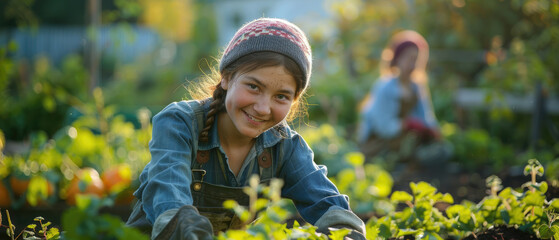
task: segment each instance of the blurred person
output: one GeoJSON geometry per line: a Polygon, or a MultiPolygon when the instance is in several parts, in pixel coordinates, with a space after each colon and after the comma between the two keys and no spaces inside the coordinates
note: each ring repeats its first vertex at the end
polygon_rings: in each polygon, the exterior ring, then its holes
{"type": "Polygon", "coordinates": [[[409,169],[427,168],[446,161],[452,152],[451,146],[442,139],[438,123],[434,113],[429,91],[427,74],[425,70],[428,60],[429,48],[425,39],[415,31],[407,30],[396,33],[393,37],[382,54],[380,65],[381,75],[372,87],[367,97],[363,100],[359,110],[360,114],[359,130],[357,134],[357,139],[360,150],[366,157],[368,162],[378,156],[392,162],[387,164],[395,174],[405,166],[409,169]]]}
{"type": "Polygon", "coordinates": [[[332,228],[346,228],[352,230],[349,236],[355,239],[364,239],[365,229],[363,221],[351,211],[348,197],[339,193],[338,189],[327,177],[325,167],[315,164],[312,151],[301,136],[286,123],[304,109],[302,97],[309,84],[312,64],[311,48],[305,35],[296,25],[282,19],[260,18],[246,24],[239,29],[222,54],[217,71],[202,82],[193,94],[196,99],[171,103],[153,118],[153,134],[150,144],[151,160],[139,176],[140,186],[134,194],[138,200],[127,224],[150,232],[152,239],[210,239],[218,232],[242,227],[242,222],[233,212],[223,207],[223,202],[228,199],[236,200],[241,205],[248,206],[249,200],[243,190],[252,175],[259,175],[261,183],[266,183],[272,178],[281,178],[284,183],[281,196],[292,200],[304,220],[318,227],[318,231],[326,233],[332,228]]]}

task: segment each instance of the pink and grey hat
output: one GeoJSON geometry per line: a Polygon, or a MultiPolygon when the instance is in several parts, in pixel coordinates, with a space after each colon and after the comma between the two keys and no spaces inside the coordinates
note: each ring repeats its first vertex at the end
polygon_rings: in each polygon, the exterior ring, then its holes
{"type": "Polygon", "coordinates": [[[220,63],[219,70],[222,71],[230,64],[240,58],[251,53],[268,51],[282,54],[290,58],[298,64],[305,77],[303,85],[303,90],[307,87],[310,79],[312,64],[312,55],[310,46],[304,32],[297,26],[283,19],[271,18],[259,18],[248,23],[240,28],[229,43],[222,56],[220,63]]]}

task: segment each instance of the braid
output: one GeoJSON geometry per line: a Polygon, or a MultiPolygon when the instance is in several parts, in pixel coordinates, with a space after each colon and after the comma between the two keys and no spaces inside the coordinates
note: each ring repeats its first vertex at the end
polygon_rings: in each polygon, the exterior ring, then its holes
{"type": "Polygon", "coordinates": [[[226,94],[226,90],[225,90],[221,87],[221,83],[218,83],[213,93],[213,100],[210,104],[210,109],[207,115],[207,119],[206,119],[204,127],[200,134],[200,141],[207,142],[209,139],[209,131],[215,120],[216,115],[224,108],[224,98],[226,94]]]}

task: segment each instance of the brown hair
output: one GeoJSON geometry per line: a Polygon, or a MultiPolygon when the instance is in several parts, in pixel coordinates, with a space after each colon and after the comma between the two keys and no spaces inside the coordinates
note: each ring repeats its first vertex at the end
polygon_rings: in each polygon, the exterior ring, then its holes
{"type": "Polygon", "coordinates": [[[221,87],[221,80],[224,78],[229,79],[233,79],[236,75],[248,72],[265,67],[280,66],[284,66],[287,71],[292,75],[296,82],[296,87],[295,98],[288,115],[286,119],[289,122],[300,116],[304,116],[306,112],[306,103],[304,100],[304,84],[305,76],[297,63],[290,58],[284,55],[278,53],[265,51],[249,54],[238,59],[219,72],[214,69],[209,75],[205,75],[201,82],[197,85],[190,88],[189,92],[192,98],[197,99],[206,99],[212,96],[212,101],[210,104],[210,109],[207,115],[203,130],[200,135],[200,141],[208,141],[209,131],[215,120],[216,115],[220,112],[224,111],[225,107],[224,103],[226,94],[226,90],[221,87]]]}

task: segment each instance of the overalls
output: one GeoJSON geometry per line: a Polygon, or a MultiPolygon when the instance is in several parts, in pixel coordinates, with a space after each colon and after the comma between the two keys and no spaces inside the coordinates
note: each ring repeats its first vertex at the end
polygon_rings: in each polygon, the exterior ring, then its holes
{"type": "MultiPolygon", "coordinates": [[[[206,171],[202,168],[204,164],[210,160],[210,150],[206,151],[200,150],[195,145],[196,157],[191,162],[192,178],[192,182],[190,186],[193,202],[193,206],[197,208],[200,214],[208,218],[212,224],[215,236],[221,231],[229,229],[238,229],[242,227],[243,223],[233,211],[223,207],[223,201],[230,199],[235,200],[240,205],[248,207],[249,203],[249,196],[243,192],[244,187],[230,187],[213,184],[204,181],[204,176],[206,171]]],[[[261,184],[267,184],[274,175],[272,166],[273,160],[272,155],[273,152],[272,147],[264,149],[257,157],[259,168],[261,184]]],[[[147,234],[151,234],[152,226],[147,219],[140,200],[135,205],[132,213],[126,224],[136,228],[147,234]]],[[[203,111],[195,111],[199,130],[203,128],[204,116],[203,111]]],[[[222,171],[224,174],[226,165],[221,153],[216,153],[222,171]]],[[[281,150],[279,156],[281,160],[281,150]]],[[[196,108],[201,106],[192,106],[196,108]]]]}
{"type": "MultiPolygon", "coordinates": [[[[229,229],[239,229],[243,226],[243,222],[239,218],[233,211],[223,207],[224,200],[232,199],[242,206],[249,207],[249,196],[243,192],[244,187],[230,187],[212,184],[202,181],[206,171],[202,169],[202,165],[209,160],[209,151],[198,151],[196,159],[193,163],[192,168],[192,183],[190,187],[193,200],[193,204],[198,210],[200,214],[208,218],[212,224],[214,234],[229,229]]],[[[271,149],[267,148],[258,157],[258,161],[260,169],[260,184],[267,184],[273,176],[272,169],[272,158],[271,149]]],[[[225,172],[225,164],[221,154],[217,154],[223,172],[225,172]]]]}

